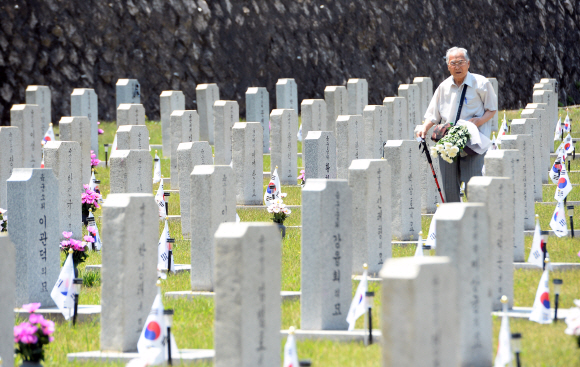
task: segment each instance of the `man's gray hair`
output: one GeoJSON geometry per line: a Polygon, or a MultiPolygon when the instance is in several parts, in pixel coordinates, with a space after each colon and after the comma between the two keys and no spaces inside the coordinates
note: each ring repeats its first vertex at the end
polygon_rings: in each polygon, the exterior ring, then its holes
{"type": "Polygon", "coordinates": [[[469,57],[468,52],[465,48],[453,47],[449,49],[448,49],[446,53],[445,59],[447,64],[449,63],[449,56],[454,53],[458,51],[463,53],[466,61],[470,61],[469,57]]]}

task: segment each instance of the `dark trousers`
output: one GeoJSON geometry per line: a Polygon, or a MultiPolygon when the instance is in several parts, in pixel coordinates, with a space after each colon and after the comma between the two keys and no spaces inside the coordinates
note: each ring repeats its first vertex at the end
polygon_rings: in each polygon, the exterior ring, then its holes
{"type": "Polygon", "coordinates": [[[457,159],[450,164],[439,157],[439,164],[441,175],[441,183],[445,198],[445,202],[460,202],[460,188],[461,182],[465,182],[467,184],[472,177],[477,176],[482,176],[482,170],[484,162],[484,155],[472,155],[474,156],[460,157],[460,163],[461,177],[459,177],[458,170],[458,164],[457,159]]]}

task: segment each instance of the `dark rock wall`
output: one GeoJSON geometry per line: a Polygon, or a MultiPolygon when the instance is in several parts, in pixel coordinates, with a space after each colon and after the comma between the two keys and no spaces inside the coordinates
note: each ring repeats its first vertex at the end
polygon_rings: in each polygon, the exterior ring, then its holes
{"type": "Polygon", "coordinates": [[[126,0],[1,0],[0,5],[0,113],[2,125],[8,123],[11,104],[24,103],[26,86],[32,84],[50,85],[52,91],[53,121],[70,114],[70,94],[75,87],[94,88],[98,94],[100,120],[115,120],[115,84],[118,78],[138,78],[142,87],[142,99],[149,119],[159,119],[159,94],[164,90],[175,89],[184,91],[187,109],[196,109],[195,88],[198,83],[216,82],[220,88],[221,98],[239,101],[242,118],[245,114],[245,90],[251,86],[266,86],[270,92],[271,108],[275,108],[275,84],[278,78],[294,77],[298,84],[299,101],[305,98],[322,98],[325,85],[344,85],[349,78],[366,78],[369,83],[369,103],[379,105],[384,97],[395,95],[399,84],[411,82],[414,76],[431,76],[437,86],[448,74],[443,59],[446,49],[455,45],[467,48],[472,56],[471,72],[497,77],[500,85],[500,108],[519,108],[531,101],[533,84],[543,77],[554,77],[560,81],[559,97],[562,104],[580,102],[580,72],[577,66],[580,61],[580,0],[539,0],[533,1],[497,0],[388,0],[126,0]]]}

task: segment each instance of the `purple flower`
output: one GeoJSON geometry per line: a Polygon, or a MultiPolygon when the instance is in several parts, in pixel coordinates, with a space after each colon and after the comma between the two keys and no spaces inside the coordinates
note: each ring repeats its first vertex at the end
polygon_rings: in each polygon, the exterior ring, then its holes
{"type": "Polygon", "coordinates": [[[100,121],[97,121],[97,125],[100,125],[100,121]]]}
{"type": "Polygon", "coordinates": [[[31,324],[33,324],[42,323],[44,320],[43,316],[39,314],[33,313],[31,313],[29,317],[29,320],[31,324]]]}
{"type": "Polygon", "coordinates": [[[92,226],[88,226],[87,229],[87,231],[93,235],[96,235],[96,228],[92,226]]]}
{"type": "Polygon", "coordinates": [[[68,239],[72,236],[72,232],[67,232],[65,231],[62,233],[63,237],[68,239]]]}
{"type": "Polygon", "coordinates": [[[95,239],[90,235],[86,235],[88,236],[84,236],[84,240],[87,242],[89,242],[94,243],[95,241],[95,239]]]}
{"type": "Polygon", "coordinates": [[[84,251],[85,249],[85,244],[82,243],[82,241],[74,240],[76,239],[70,239],[73,250],[78,251],[84,251]]]}
{"type": "Polygon", "coordinates": [[[39,330],[37,327],[27,322],[24,322],[19,325],[14,327],[14,340],[17,344],[19,342],[25,344],[34,344],[38,342],[38,338],[35,333],[39,330]]]}
{"type": "Polygon", "coordinates": [[[36,312],[35,311],[40,308],[41,304],[42,303],[32,303],[28,304],[24,304],[21,308],[30,313],[36,312]]]}
{"type": "Polygon", "coordinates": [[[104,134],[104,130],[103,130],[99,128],[98,131],[98,133],[99,135],[104,134]]]}
{"type": "Polygon", "coordinates": [[[69,241],[65,240],[63,240],[62,242],[61,240],[60,246],[61,248],[65,248],[69,247],[69,243],[70,245],[69,241]]]}
{"type": "Polygon", "coordinates": [[[44,319],[40,322],[42,330],[42,331],[44,334],[45,335],[49,335],[53,334],[55,330],[55,326],[53,321],[44,319]]]}

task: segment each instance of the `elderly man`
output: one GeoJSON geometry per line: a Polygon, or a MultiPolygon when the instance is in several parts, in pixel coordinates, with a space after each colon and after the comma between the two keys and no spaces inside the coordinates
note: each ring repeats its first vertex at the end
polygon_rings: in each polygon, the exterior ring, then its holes
{"type": "MultiPolygon", "coordinates": [[[[426,112],[423,125],[418,125],[415,131],[417,136],[425,138],[429,130],[436,124],[444,124],[448,122],[453,125],[459,120],[467,120],[476,125],[481,133],[489,137],[491,132],[491,119],[497,110],[496,94],[490,82],[483,76],[469,72],[470,60],[466,49],[454,47],[448,50],[446,54],[446,62],[451,76],[441,83],[435,92],[426,112]],[[462,92],[464,96],[459,118],[457,116],[462,92]]],[[[484,155],[478,154],[457,159],[450,164],[439,158],[439,164],[441,172],[443,189],[446,202],[460,202],[460,188],[461,182],[468,182],[471,177],[481,175],[484,162],[484,155]]]]}

